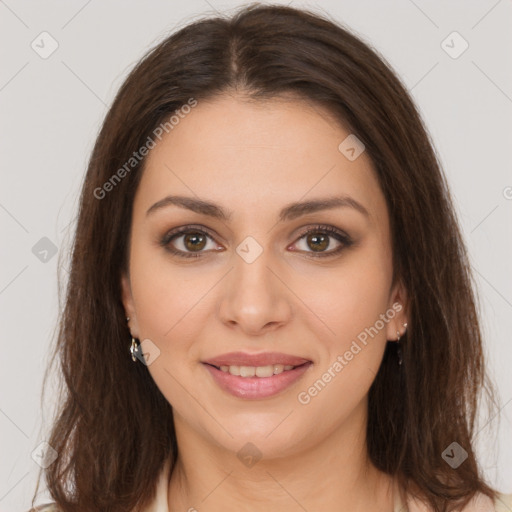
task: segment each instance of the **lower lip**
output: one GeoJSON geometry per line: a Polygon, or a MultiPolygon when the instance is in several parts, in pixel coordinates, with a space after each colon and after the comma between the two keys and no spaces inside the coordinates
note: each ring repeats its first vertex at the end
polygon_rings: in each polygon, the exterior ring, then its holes
{"type": "Polygon", "coordinates": [[[268,377],[244,377],[232,375],[208,364],[202,363],[210,373],[218,385],[225,391],[237,397],[247,399],[259,399],[273,396],[283,391],[297,381],[307,370],[313,364],[309,362],[290,370],[268,377]]]}

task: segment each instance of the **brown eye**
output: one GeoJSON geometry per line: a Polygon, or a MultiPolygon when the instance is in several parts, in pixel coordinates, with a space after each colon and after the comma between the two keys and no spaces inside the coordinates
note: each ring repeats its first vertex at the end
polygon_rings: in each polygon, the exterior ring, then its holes
{"type": "Polygon", "coordinates": [[[330,237],[324,234],[309,234],[306,239],[308,246],[316,252],[319,251],[323,251],[328,248],[329,244],[329,239],[330,237]]]}
{"type": "Polygon", "coordinates": [[[351,246],[353,242],[349,236],[343,232],[331,226],[324,226],[320,225],[312,228],[303,233],[296,243],[302,242],[303,247],[298,248],[299,252],[303,252],[314,257],[327,257],[336,255],[345,249],[351,246]]]}
{"type": "Polygon", "coordinates": [[[173,230],[165,235],[159,243],[172,254],[181,257],[199,257],[212,250],[218,250],[218,246],[215,244],[212,236],[203,230],[195,229],[185,227],[178,230],[173,230]],[[209,241],[212,247],[207,247],[209,241]]]}
{"type": "MultiPolygon", "coordinates": [[[[160,241],[160,245],[162,246],[173,255],[186,258],[197,258],[205,255],[211,252],[222,251],[223,249],[217,246],[212,235],[202,229],[196,229],[189,226],[173,230],[166,234],[160,241]],[[213,245],[207,248],[209,242],[213,245]]],[[[302,234],[296,243],[302,242],[305,247],[298,248],[298,252],[303,252],[314,257],[325,257],[334,256],[352,245],[353,241],[348,235],[338,229],[331,226],[326,226],[320,225],[311,228],[302,234]],[[333,248],[333,239],[335,248],[333,248]]]]}
{"type": "Polygon", "coordinates": [[[199,233],[188,233],[183,235],[183,242],[187,250],[193,251],[200,251],[205,247],[206,243],[206,238],[203,234],[199,233]]]}

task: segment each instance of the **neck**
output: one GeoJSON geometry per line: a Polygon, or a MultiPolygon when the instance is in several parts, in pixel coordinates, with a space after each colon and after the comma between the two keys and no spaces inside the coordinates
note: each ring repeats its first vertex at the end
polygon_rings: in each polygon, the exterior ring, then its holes
{"type": "Polygon", "coordinates": [[[243,466],[236,453],[214,443],[190,428],[179,415],[175,414],[175,424],[179,450],[178,460],[172,472],[169,484],[169,510],[200,510],[206,512],[225,512],[225,508],[247,510],[247,503],[251,504],[251,512],[267,512],[271,510],[303,511],[320,510],[325,512],[358,511],[392,512],[395,491],[392,478],[378,470],[368,459],[365,440],[366,425],[364,412],[333,432],[319,443],[304,448],[298,447],[294,454],[276,458],[263,457],[251,467],[243,466]]]}

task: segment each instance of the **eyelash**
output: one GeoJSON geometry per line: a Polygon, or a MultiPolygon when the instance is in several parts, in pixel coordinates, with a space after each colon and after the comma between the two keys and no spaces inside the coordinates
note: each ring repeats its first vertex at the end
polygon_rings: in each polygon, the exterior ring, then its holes
{"type": "MultiPolygon", "coordinates": [[[[172,254],[182,258],[197,258],[202,256],[207,251],[194,253],[195,252],[186,252],[173,248],[170,244],[173,240],[184,234],[198,234],[205,235],[212,239],[214,238],[211,233],[203,228],[189,225],[171,231],[165,234],[159,244],[172,254]]],[[[343,250],[353,244],[353,242],[348,235],[337,229],[328,225],[318,225],[305,231],[298,237],[297,242],[311,233],[322,234],[326,234],[334,238],[343,245],[334,250],[327,252],[321,252],[317,253],[306,251],[310,255],[315,258],[325,258],[334,256],[338,254],[343,250]]]]}

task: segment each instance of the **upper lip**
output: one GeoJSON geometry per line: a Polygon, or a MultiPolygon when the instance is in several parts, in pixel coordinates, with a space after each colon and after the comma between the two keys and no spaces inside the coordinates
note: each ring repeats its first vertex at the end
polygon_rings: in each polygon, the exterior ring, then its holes
{"type": "Polygon", "coordinates": [[[311,361],[307,359],[287,354],[274,352],[269,352],[254,354],[250,354],[242,352],[231,352],[203,361],[204,363],[219,367],[220,366],[254,366],[254,367],[278,364],[298,366],[311,361]]]}

